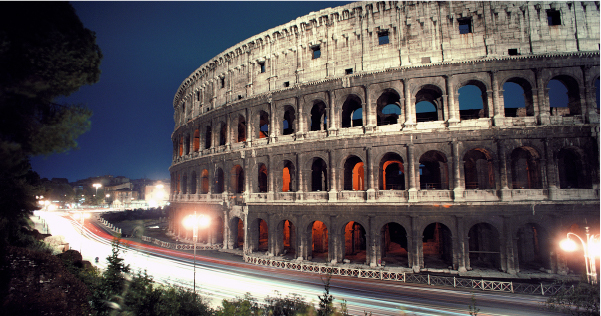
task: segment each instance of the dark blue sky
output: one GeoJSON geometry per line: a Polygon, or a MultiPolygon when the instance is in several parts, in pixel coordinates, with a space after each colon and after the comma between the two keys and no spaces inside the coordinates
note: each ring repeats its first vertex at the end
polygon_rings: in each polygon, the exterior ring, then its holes
{"type": "Polygon", "coordinates": [[[91,130],[78,139],[80,149],[67,153],[32,159],[32,168],[44,178],[66,178],[70,181],[109,174],[116,176],[121,175],[134,179],[146,177],[152,179],[170,178],[168,169],[171,163],[172,145],[170,138],[174,127],[172,102],[177,89],[184,79],[200,66],[228,48],[252,36],[320,9],[342,5],[349,2],[268,2],[71,2],[85,27],[97,33],[97,42],[103,53],[100,81],[94,85],[83,87],[66,100],[71,103],[83,103],[93,110],[91,130]]]}
{"type": "MultiPolygon", "coordinates": [[[[313,11],[343,5],[349,2],[237,2],[71,2],[84,25],[96,33],[98,43],[104,55],[101,66],[102,73],[99,82],[91,86],[85,86],[65,100],[70,103],[83,103],[93,110],[91,130],[78,139],[79,149],[67,153],[32,159],[32,168],[44,178],[67,178],[71,181],[109,174],[134,179],[140,178],[161,179],[169,178],[168,169],[171,163],[172,151],[171,135],[174,127],[172,101],[177,89],[184,79],[201,65],[230,47],[261,32],[286,23],[313,11]]],[[[505,96],[510,103],[523,107],[523,91],[512,91],[506,87],[505,96]],[[515,101],[509,97],[516,97],[522,100],[520,105],[515,101]]],[[[467,102],[481,108],[481,98],[476,94],[461,93],[460,98],[473,99],[467,102]]],[[[564,86],[552,87],[551,92],[561,92],[554,100],[567,99],[564,86]]]]}

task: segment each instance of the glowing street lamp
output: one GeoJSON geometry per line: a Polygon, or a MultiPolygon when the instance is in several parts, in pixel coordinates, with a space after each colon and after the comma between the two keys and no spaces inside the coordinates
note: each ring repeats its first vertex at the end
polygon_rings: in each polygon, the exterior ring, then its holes
{"type": "Polygon", "coordinates": [[[204,215],[197,215],[195,210],[194,215],[190,215],[186,217],[183,221],[184,226],[188,228],[193,228],[194,252],[194,262],[193,266],[194,276],[194,293],[196,293],[195,288],[196,275],[195,268],[196,245],[198,236],[198,230],[199,226],[204,228],[208,226],[210,222],[210,218],[204,215]]]}
{"type": "Polygon", "coordinates": [[[595,235],[589,235],[589,227],[585,227],[586,238],[584,239],[577,235],[571,232],[567,233],[567,239],[560,241],[560,247],[565,251],[574,251],[577,249],[577,245],[575,241],[570,239],[570,235],[576,237],[581,243],[583,248],[584,254],[587,278],[587,282],[591,284],[597,284],[597,278],[595,258],[600,256],[599,249],[599,234],[595,235]]]}
{"type": "Polygon", "coordinates": [[[98,183],[94,183],[92,186],[96,189],[96,196],[97,194],[98,188],[102,187],[102,184],[98,183]]]}

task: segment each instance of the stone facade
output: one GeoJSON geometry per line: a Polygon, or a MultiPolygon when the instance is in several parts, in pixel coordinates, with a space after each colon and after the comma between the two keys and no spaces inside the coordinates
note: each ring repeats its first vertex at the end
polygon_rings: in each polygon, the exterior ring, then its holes
{"type": "Polygon", "coordinates": [[[258,252],[333,263],[358,262],[373,266],[389,264],[417,271],[441,267],[461,272],[475,268],[500,270],[511,274],[528,269],[541,269],[558,274],[585,264],[566,260],[556,242],[570,230],[577,232],[586,225],[599,231],[599,113],[594,86],[599,82],[599,2],[359,2],[315,12],[255,36],[232,47],[201,66],[182,83],[174,98],[173,162],[171,168],[171,230],[184,239],[192,234],[180,224],[185,216],[195,211],[211,216],[213,225],[199,237],[207,243],[223,243],[224,248],[243,248],[246,254],[258,252]],[[568,89],[566,107],[552,107],[547,84],[554,79],[568,89]],[[460,103],[459,93],[467,86],[480,92],[482,103],[475,107],[460,103]],[[516,84],[523,92],[523,105],[510,104],[503,92],[507,84],[516,84]]]}

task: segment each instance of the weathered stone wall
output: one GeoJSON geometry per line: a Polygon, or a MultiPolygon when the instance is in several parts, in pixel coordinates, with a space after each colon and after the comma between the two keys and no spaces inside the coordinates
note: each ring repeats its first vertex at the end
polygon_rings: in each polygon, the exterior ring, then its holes
{"type": "Polygon", "coordinates": [[[224,248],[244,248],[245,253],[263,251],[276,256],[290,250],[303,260],[311,260],[314,249],[327,250],[327,262],[339,263],[363,246],[365,264],[380,266],[391,239],[402,240],[402,266],[415,271],[431,268],[431,254],[423,248],[437,246],[444,254],[434,260],[445,261],[453,270],[464,272],[478,266],[515,273],[528,267],[563,274],[571,267],[556,246],[556,240],[587,225],[599,230],[599,110],[594,94],[599,81],[599,2],[569,2],[361,2],[313,13],[239,43],[200,67],[183,83],[175,96],[171,193],[171,230],[183,238],[191,234],[179,224],[192,209],[210,216],[216,222],[204,238],[210,243],[223,243],[224,248]],[[551,107],[548,85],[552,79],[561,82],[568,91],[567,107],[551,107]],[[481,94],[482,108],[470,109],[459,101],[460,88],[474,86],[481,94]],[[517,109],[504,98],[505,83],[515,83],[523,90],[524,106],[517,109]],[[421,240],[432,223],[441,227],[436,246],[421,240]],[[416,106],[422,101],[430,102],[435,111],[424,113],[416,106]],[[400,113],[392,115],[383,110],[387,105],[395,105],[400,113]],[[394,233],[390,225],[401,227],[406,233],[394,233]],[[380,43],[378,37],[388,33],[388,43],[380,43]],[[318,44],[321,56],[311,58],[318,44]],[[352,232],[345,227],[353,222],[352,232]],[[360,119],[352,118],[360,110],[360,119]]]}

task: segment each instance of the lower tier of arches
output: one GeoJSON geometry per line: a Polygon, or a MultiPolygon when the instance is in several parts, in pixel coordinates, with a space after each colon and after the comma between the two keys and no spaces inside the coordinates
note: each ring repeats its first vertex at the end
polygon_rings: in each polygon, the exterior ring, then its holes
{"type": "Polygon", "coordinates": [[[406,268],[418,272],[425,269],[455,270],[461,272],[474,269],[501,271],[511,274],[528,271],[542,271],[561,274],[584,271],[583,253],[567,254],[559,248],[559,241],[565,238],[568,232],[584,236],[584,227],[588,227],[595,233],[599,231],[599,203],[562,204],[455,205],[451,207],[439,205],[324,205],[223,205],[192,203],[174,203],[171,208],[170,219],[170,230],[181,238],[191,239],[193,232],[182,225],[183,219],[195,211],[211,218],[211,225],[198,233],[198,241],[210,244],[222,244],[225,249],[241,249],[246,254],[257,253],[325,263],[345,263],[406,268]]]}

